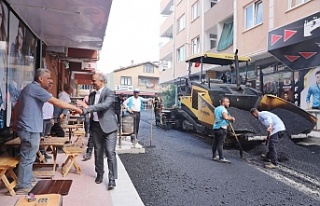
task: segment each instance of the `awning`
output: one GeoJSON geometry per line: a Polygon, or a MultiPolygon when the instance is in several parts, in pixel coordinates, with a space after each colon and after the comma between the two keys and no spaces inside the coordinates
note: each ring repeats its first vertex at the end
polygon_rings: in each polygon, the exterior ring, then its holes
{"type": "Polygon", "coordinates": [[[270,53],[286,65],[293,70],[297,70],[316,66],[320,66],[320,12],[314,14],[287,25],[274,30],[269,32],[268,37],[268,52],[270,53]]]}

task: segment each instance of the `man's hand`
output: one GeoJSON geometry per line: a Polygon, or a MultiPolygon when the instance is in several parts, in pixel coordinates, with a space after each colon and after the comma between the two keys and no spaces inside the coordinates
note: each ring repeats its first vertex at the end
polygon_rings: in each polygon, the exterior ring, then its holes
{"type": "Polygon", "coordinates": [[[272,132],[272,126],[270,126],[267,128],[267,132],[270,133],[272,132]]]}
{"type": "Polygon", "coordinates": [[[132,109],[128,109],[128,110],[129,113],[133,113],[133,110],[132,109]]]}
{"type": "Polygon", "coordinates": [[[80,114],[81,116],[83,114],[83,110],[77,107],[74,108],[74,109],[76,113],[80,114]]]}
{"type": "MultiPolygon", "coordinates": [[[[76,102],[78,107],[82,107],[87,109],[89,106],[84,102],[80,100],[77,100],[76,102]]],[[[77,111],[77,113],[78,113],[78,112],[77,111]]],[[[80,114],[80,113],[79,112],[79,114],[80,114]]],[[[82,113],[81,112],[81,114],[82,114],[82,113]]]]}

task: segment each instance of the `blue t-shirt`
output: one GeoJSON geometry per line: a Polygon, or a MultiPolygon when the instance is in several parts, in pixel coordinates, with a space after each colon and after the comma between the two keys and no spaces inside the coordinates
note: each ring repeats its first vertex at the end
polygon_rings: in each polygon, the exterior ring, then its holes
{"type": "Polygon", "coordinates": [[[310,99],[312,95],[313,96],[313,100],[312,107],[320,107],[320,87],[317,82],[316,84],[313,85],[309,87],[308,92],[306,98],[306,102],[309,103],[310,103],[310,99]]]}
{"type": "Polygon", "coordinates": [[[18,101],[19,101],[18,113],[17,130],[23,130],[29,132],[43,132],[43,119],[42,108],[44,103],[48,101],[51,97],[50,93],[40,86],[40,84],[34,81],[26,86],[20,93],[18,101]]]}
{"type": "Polygon", "coordinates": [[[229,123],[228,121],[223,118],[223,113],[227,113],[229,116],[229,114],[227,110],[224,106],[220,105],[221,106],[216,107],[214,111],[215,121],[213,127],[213,129],[217,129],[221,128],[226,129],[229,123]]]}

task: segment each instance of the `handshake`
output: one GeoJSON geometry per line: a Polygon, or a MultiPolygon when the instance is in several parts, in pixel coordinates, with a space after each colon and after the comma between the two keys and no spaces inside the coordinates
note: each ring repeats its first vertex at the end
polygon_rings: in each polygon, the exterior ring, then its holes
{"type": "Polygon", "coordinates": [[[77,100],[76,102],[76,106],[74,105],[71,106],[71,108],[68,108],[72,110],[72,113],[77,113],[81,115],[83,115],[84,111],[83,112],[83,108],[87,109],[88,107],[88,105],[84,102],[80,100],[77,100]]]}

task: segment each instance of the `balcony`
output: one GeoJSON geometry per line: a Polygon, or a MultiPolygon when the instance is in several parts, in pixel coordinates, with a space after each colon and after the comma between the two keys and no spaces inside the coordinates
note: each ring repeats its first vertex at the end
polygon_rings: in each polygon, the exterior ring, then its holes
{"type": "Polygon", "coordinates": [[[171,61],[172,60],[173,44],[173,40],[170,40],[168,43],[163,46],[160,50],[160,60],[169,61],[167,60],[171,61]]]}
{"type": "Polygon", "coordinates": [[[174,24],[173,14],[171,14],[171,16],[170,14],[162,24],[160,27],[160,37],[167,37],[172,38],[173,34],[173,22],[174,24]]]}
{"type": "Polygon", "coordinates": [[[159,82],[159,84],[168,83],[170,82],[168,81],[173,81],[173,69],[171,68],[168,69],[163,71],[160,71],[159,82]]]}
{"type": "Polygon", "coordinates": [[[159,12],[163,15],[170,15],[172,12],[173,4],[173,0],[162,0],[160,4],[160,11],[162,12],[159,12]]]}
{"type": "Polygon", "coordinates": [[[207,31],[220,22],[225,21],[223,20],[230,18],[232,15],[233,17],[233,0],[222,0],[224,1],[220,1],[214,6],[205,13],[204,18],[204,27],[205,31],[207,31]]]}

